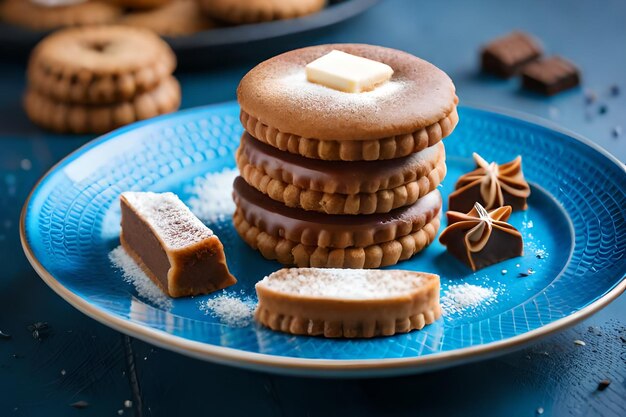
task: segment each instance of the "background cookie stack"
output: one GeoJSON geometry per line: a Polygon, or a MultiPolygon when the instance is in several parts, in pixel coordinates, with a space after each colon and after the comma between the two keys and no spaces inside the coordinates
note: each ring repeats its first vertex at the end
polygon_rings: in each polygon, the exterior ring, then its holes
{"type": "Polygon", "coordinates": [[[237,162],[241,175],[234,183],[234,197],[237,207],[233,222],[243,239],[267,258],[300,266],[358,268],[373,268],[394,264],[417,253],[433,241],[438,229],[442,200],[437,187],[446,175],[445,150],[440,140],[452,132],[458,120],[454,85],[447,75],[429,63],[404,52],[370,45],[323,45],[288,52],[261,63],[243,78],[238,89],[242,125],[246,129],[237,152],[237,162]],[[307,81],[304,66],[333,50],[337,50],[387,64],[395,71],[390,80],[371,91],[359,93],[346,93],[307,81]]]}
{"type": "Polygon", "coordinates": [[[154,33],[145,29],[117,26],[100,26],[61,30],[51,35],[38,44],[31,56],[28,68],[28,86],[24,101],[25,109],[31,120],[44,128],[61,133],[103,133],[126,124],[174,111],[179,107],[181,95],[179,84],[172,74],[176,66],[176,58],[169,46],[154,33]]]}

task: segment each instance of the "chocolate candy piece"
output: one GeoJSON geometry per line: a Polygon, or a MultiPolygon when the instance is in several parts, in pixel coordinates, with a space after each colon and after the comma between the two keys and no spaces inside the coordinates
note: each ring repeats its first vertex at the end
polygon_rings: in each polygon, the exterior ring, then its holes
{"type": "Polygon", "coordinates": [[[446,213],[449,225],[442,233],[439,240],[451,254],[468,265],[474,271],[507,259],[523,255],[523,243],[521,234],[512,226],[506,222],[510,216],[512,210],[510,206],[504,206],[488,212],[477,202],[473,208],[468,214],[452,211],[446,213]]]}
{"type": "Polygon", "coordinates": [[[341,249],[349,247],[364,247],[397,239],[408,235],[421,229],[439,214],[441,207],[441,196],[438,190],[432,191],[412,205],[396,209],[388,213],[379,213],[367,215],[331,215],[288,207],[274,200],[247,184],[242,177],[235,178],[233,195],[236,204],[248,223],[263,230],[270,235],[306,245],[341,249]]]}
{"type": "Polygon", "coordinates": [[[481,57],[482,71],[503,78],[509,78],[519,72],[521,68],[530,62],[537,59],[543,52],[540,44],[528,34],[519,31],[515,31],[507,35],[496,39],[482,48],[481,57]]]}
{"type": "Polygon", "coordinates": [[[174,193],[124,192],[120,199],[122,215],[120,240],[123,247],[142,268],[147,275],[166,293],[172,297],[178,297],[209,293],[236,284],[236,279],[229,273],[222,244],[217,236],[194,215],[174,193]]]}
{"type": "Polygon", "coordinates": [[[530,64],[525,67],[522,72],[522,84],[523,88],[549,96],[554,95],[571,88],[578,86],[580,83],[580,73],[576,66],[570,62],[558,56],[554,56],[530,64]]]}
{"type": "Polygon", "coordinates": [[[520,156],[510,162],[500,165],[494,162],[489,163],[476,153],[472,153],[477,166],[476,169],[460,177],[455,186],[455,191],[449,195],[448,209],[465,213],[471,210],[477,201],[488,210],[507,205],[511,206],[513,210],[527,210],[527,198],[530,194],[530,188],[524,177],[521,164],[522,160],[520,156]]]}

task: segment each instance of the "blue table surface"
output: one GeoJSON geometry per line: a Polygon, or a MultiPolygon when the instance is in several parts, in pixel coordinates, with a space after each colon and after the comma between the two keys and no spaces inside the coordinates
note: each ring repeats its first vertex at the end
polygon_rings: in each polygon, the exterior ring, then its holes
{"type": "MultiPolygon", "coordinates": [[[[20,103],[25,83],[23,65],[3,62],[0,67],[0,265],[0,330],[13,336],[9,339],[0,337],[0,416],[132,415],[139,416],[214,415],[330,416],[349,415],[482,415],[532,416],[537,414],[583,416],[626,416],[626,295],[588,320],[525,349],[498,358],[421,375],[391,379],[323,380],[277,376],[234,369],[190,359],[122,335],[82,315],[53,293],[31,269],[22,252],[18,232],[19,211],[32,185],[52,164],[92,137],[58,137],[37,129],[25,118],[20,103]],[[46,321],[49,325],[44,341],[34,340],[28,325],[46,321]],[[612,380],[605,391],[596,390],[599,380],[612,380]],[[88,407],[80,410],[69,406],[76,401],[87,401],[88,407]],[[573,343],[576,338],[585,341],[585,347],[573,343]],[[132,407],[125,407],[125,400],[133,401],[132,407]]],[[[438,65],[454,79],[462,103],[513,110],[538,115],[595,141],[622,161],[626,161],[626,133],[616,138],[611,132],[618,126],[626,127],[626,3],[616,0],[597,1],[541,0],[510,2],[494,0],[441,2],[406,0],[388,0],[344,24],[307,37],[305,43],[360,42],[384,45],[409,51],[438,65]],[[517,80],[499,81],[478,75],[476,54],[481,43],[515,28],[524,29],[542,38],[547,51],[570,58],[582,68],[584,87],[549,99],[521,92],[517,80]],[[592,105],[585,105],[585,89],[593,89],[599,100],[592,105]],[[621,86],[621,94],[613,98],[608,92],[613,84],[621,86]]],[[[183,108],[234,99],[237,82],[256,62],[245,62],[207,71],[177,74],[183,89],[183,108]]]]}

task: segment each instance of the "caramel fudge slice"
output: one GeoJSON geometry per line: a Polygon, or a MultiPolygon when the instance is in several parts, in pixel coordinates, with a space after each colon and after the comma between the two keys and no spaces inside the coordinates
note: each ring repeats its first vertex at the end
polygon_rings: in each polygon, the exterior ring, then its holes
{"type": "Polygon", "coordinates": [[[316,268],[289,268],[274,272],[255,285],[259,302],[254,318],[263,325],[275,330],[300,335],[322,336],[332,338],[368,338],[376,336],[387,336],[422,328],[438,319],[441,315],[439,300],[440,279],[438,275],[413,271],[316,268]]]}
{"type": "Polygon", "coordinates": [[[236,280],[230,273],[227,266],[223,246],[218,237],[193,214],[174,193],[125,192],[120,197],[122,215],[120,240],[122,245],[152,280],[167,294],[172,297],[178,297],[210,293],[235,284],[236,280]]]}

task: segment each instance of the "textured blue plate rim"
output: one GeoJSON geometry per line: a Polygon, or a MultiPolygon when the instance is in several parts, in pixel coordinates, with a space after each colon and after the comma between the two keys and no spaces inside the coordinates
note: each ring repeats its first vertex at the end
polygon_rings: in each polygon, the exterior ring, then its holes
{"type": "MultiPolygon", "coordinates": [[[[94,306],[62,285],[36,258],[26,236],[25,220],[32,198],[44,181],[60,167],[69,163],[91,149],[125,132],[156,124],[163,120],[226,105],[234,105],[233,101],[183,110],[126,126],[91,141],[71,153],[49,169],[35,185],[26,200],[20,216],[20,238],[26,256],[34,269],[48,286],[70,304],[86,315],[111,328],[157,346],[195,358],[248,369],[294,375],[331,377],[386,376],[422,372],[477,360],[510,352],[578,323],[603,308],[626,291],[626,271],[622,271],[622,276],[610,290],[596,300],[567,316],[520,335],[499,341],[450,351],[412,358],[339,360],[293,358],[245,351],[193,341],[123,319],[94,306]]],[[[517,112],[478,106],[462,106],[469,109],[490,113],[502,118],[508,118],[557,132],[567,140],[580,142],[617,166],[626,176],[626,166],[605,150],[585,137],[567,130],[545,119],[517,112]]]]}

